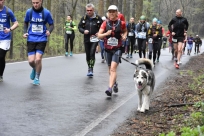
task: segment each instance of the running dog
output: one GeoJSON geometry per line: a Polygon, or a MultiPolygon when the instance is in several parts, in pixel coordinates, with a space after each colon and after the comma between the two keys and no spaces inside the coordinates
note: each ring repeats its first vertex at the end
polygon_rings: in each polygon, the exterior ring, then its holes
{"type": "Polygon", "coordinates": [[[144,113],[146,111],[144,110],[149,110],[150,101],[150,97],[154,89],[155,83],[155,76],[152,70],[153,69],[153,65],[151,61],[151,60],[143,58],[139,58],[141,59],[135,61],[136,65],[145,65],[146,68],[139,68],[137,67],[134,73],[134,74],[133,78],[135,83],[135,87],[138,92],[139,99],[138,104],[138,108],[137,110],[144,113]]]}

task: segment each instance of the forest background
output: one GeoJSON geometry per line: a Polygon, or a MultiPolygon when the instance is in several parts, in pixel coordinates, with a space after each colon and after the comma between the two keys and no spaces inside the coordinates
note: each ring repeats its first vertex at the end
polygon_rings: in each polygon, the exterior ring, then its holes
{"type": "MultiPolygon", "coordinates": [[[[155,17],[162,21],[163,26],[167,31],[167,26],[169,22],[175,15],[176,9],[182,9],[183,13],[183,16],[187,18],[189,22],[188,36],[190,33],[193,37],[198,34],[200,37],[204,37],[204,31],[202,31],[204,27],[204,0],[43,0],[43,7],[44,7],[51,11],[53,17],[55,22],[55,28],[50,37],[45,51],[45,56],[55,56],[64,54],[65,51],[64,46],[64,36],[65,32],[64,28],[64,24],[67,15],[72,15],[75,22],[78,26],[81,17],[85,15],[85,8],[86,4],[91,3],[95,4],[95,10],[98,15],[103,16],[106,14],[109,5],[113,4],[118,6],[119,11],[124,14],[126,21],[128,21],[131,17],[135,18],[136,23],[141,15],[145,15],[147,17],[147,21],[151,23],[151,20],[155,17]]],[[[5,5],[11,9],[14,13],[19,23],[19,27],[13,32],[13,34],[10,51],[8,52],[6,57],[7,61],[17,61],[26,60],[27,56],[26,47],[26,39],[23,38],[23,30],[24,18],[26,10],[32,6],[31,0],[6,0],[5,5]]],[[[83,35],[77,30],[75,32],[74,53],[84,53],[83,35]]]]}

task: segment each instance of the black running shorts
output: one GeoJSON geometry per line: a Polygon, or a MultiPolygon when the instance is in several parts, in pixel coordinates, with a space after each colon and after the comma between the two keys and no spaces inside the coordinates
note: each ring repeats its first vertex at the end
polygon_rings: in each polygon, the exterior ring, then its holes
{"type": "Polygon", "coordinates": [[[33,55],[37,53],[42,54],[43,56],[46,45],[47,42],[27,42],[27,49],[28,55],[33,55]]]}
{"type": "Polygon", "coordinates": [[[184,43],[184,37],[173,37],[172,40],[173,43],[177,43],[180,42],[184,43]]]}

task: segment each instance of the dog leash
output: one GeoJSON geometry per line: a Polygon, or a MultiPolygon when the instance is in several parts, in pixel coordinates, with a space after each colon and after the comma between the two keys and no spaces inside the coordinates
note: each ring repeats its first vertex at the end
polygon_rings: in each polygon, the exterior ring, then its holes
{"type": "Polygon", "coordinates": [[[146,68],[141,67],[138,65],[132,62],[131,62],[123,57],[117,54],[116,55],[125,61],[137,67],[142,69],[147,70],[146,68]]]}

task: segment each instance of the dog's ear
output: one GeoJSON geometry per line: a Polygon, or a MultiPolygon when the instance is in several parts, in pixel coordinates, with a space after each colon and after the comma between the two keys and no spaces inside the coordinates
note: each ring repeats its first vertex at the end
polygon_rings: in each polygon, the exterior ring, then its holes
{"type": "Polygon", "coordinates": [[[134,74],[133,77],[134,79],[136,76],[136,74],[134,74]]]}

